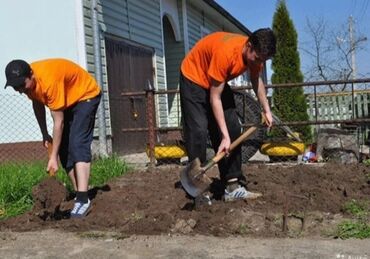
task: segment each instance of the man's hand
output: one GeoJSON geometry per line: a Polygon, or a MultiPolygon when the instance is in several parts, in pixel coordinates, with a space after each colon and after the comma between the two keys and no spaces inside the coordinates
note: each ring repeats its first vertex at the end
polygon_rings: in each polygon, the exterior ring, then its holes
{"type": "Polygon", "coordinates": [[[50,158],[52,159],[49,159],[47,167],[47,173],[48,171],[50,175],[51,172],[53,175],[56,174],[56,173],[58,169],[58,161],[56,159],[50,158]]]}
{"type": "Polygon", "coordinates": [[[44,136],[43,137],[43,145],[45,148],[49,148],[49,145],[52,144],[52,137],[48,134],[44,136]]]}
{"type": "Polygon", "coordinates": [[[217,154],[221,153],[223,151],[225,152],[226,156],[228,156],[230,152],[230,147],[231,141],[230,143],[230,138],[223,138],[220,144],[218,149],[217,154]]]}
{"type": "Polygon", "coordinates": [[[58,169],[58,161],[52,156],[53,148],[53,144],[52,139],[50,135],[48,135],[43,137],[44,139],[44,146],[47,148],[48,152],[48,159],[49,159],[47,167],[47,172],[48,172],[50,176],[55,176],[56,173],[58,169]]]}
{"type": "Polygon", "coordinates": [[[273,120],[271,111],[267,112],[264,112],[265,118],[265,122],[269,129],[270,128],[271,128],[273,124],[273,120]]]}
{"type": "Polygon", "coordinates": [[[255,78],[251,78],[251,81],[253,89],[257,97],[259,102],[261,105],[264,112],[265,118],[265,122],[266,124],[269,128],[272,127],[273,120],[271,111],[266,94],[266,91],[265,86],[260,76],[255,78]]]}

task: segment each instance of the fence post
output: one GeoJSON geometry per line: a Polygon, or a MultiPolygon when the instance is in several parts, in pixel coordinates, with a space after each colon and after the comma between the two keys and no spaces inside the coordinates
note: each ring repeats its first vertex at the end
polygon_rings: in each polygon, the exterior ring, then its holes
{"type": "Polygon", "coordinates": [[[154,92],[155,92],[154,88],[148,79],[148,83],[147,86],[145,90],[146,94],[146,106],[147,118],[148,136],[148,140],[149,156],[150,160],[149,167],[151,169],[154,167],[155,163],[154,149],[155,147],[155,120],[154,116],[155,112],[154,92]]]}

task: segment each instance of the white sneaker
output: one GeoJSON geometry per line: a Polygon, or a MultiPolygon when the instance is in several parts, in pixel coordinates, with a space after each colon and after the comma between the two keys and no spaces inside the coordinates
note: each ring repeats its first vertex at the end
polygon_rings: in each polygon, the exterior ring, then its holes
{"type": "Polygon", "coordinates": [[[227,202],[235,201],[236,200],[251,199],[255,199],[260,197],[263,195],[260,193],[256,193],[248,191],[243,187],[239,185],[240,186],[231,192],[228,192],[226,188],[225,190],[224,197],[224,201],[227,202]]]}
{"type": "Polygon", "coordinates": [[[74,207],[71,212],[70,215],[71,218],[80,218],[84,217],[89,213],[91,206],[91,202],[88,198],[88,202],[87,203],[75,202],[74,207]]]}

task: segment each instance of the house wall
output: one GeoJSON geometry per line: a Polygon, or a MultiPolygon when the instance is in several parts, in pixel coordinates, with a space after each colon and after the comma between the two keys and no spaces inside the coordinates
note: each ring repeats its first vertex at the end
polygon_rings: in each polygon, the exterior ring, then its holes
{"type": "MultiPolygon", "coordinates": [[[[166,84],[168,90],[178,89],[179,85],[179,69],[183,58],[185,54],[183,26],[182,19],[182,0],[161,0],[162,7],[163,31],[166,72],[166,84]]],[[[167,126],[172,127],[176,127],[180,126],[181,112],[179,94],[168,94],[166,100],[168,104],[167,108],[168,118],[167,126]]]]}
{"type": "MultiPolygon", "coordinates": [[[[98,0],[98,18],[103,30],[103,34],[113,35],[154,49],[155,53],[154,59],[155,75],[155,89],[165,89],[164,59],[163,54],[162,33],[160,11],[160,4],[159,0],[98,0]]],[[[94,60],[93,37],[93,31],[91,27],[91,0],[84,0],[84,16],[86,37],[88,70],[94,74],[94,60]]],[[[105,97],[105,109],[108,129],[106,134],[111,134],[109,112],[108,94],[107,87],[109,87],[109,83],[107,78],[104,39],[100,42],[102,47],[101,51],[103,71],[103,85],[105,97]]],[[[160,117],[165,118],[167,117],[166,109],[162,109],[160,117]]],[[[160,101],[160,103],[165,103],[165,101],[160,101]]]]}
{"type": "Polygon", "coordinates": [[[235,26],[232,25],[225,17],[218,13],[212,8],[211,8],[206,4],[202,1],[198,2],[194,0],[186,0],[187,4],[186,9],[187,19],[188,35],[188,39],[189,49],[191,49],[199,39],[205,36],[202,30],[210,32],[221,31],[225,31],[243,34],[246,34],[235,26]]]}
{"type": "MultiPolygon", "coordinates": [[[[181,34],[179,40],[168,54],[168,61],[172,64],[180,64],[188,47],[192,47],[202,36],[202,30],[210,31],[225,30],[236,32],[242,32],[229,22],[218,12],[202,1],[196,0],[124,0],[98,0],[99,21],[105,34],[114,35],[127,40],[150,47],[154,49],[155,89],[160,90],[172,89],[177,88],[178,82],[174,79],[178,78],[178,71],[179,67],[166,71],[163,31],[162,19],[163,15],[169,15],[176,24],[181,34]],[[174,16],[174,8],[177,4],[177,12],[174,16]],[[188,21],[183,21],[185,12],[188,21]],[[167,77],[171,80],[169,82],[165,81],[167,77]],[[183,32],[188,28],[188,34],[183,32]]],[[[172,99],[173,104],[169,103],[169,99],[165,95],[161,95],[156,98],[157,110],[157,122],[159,127],[174,126],[178,123],[178,119],[171,119],[174,115],[178,115],[179,111],[176,109],[169,110],[169,107],[176,107],[177,98],[172,99]]],[[[88,70],[94,74],[94,63],[93,32],[91,26],[91,0],[83,0],[85,29],[86,34],[87,58],[88,70]]],[[[105,90],[105,108],[108,128],[110,126],[109,113],[109,108],[107,88],[109,84],[107,77],[106,68],[104,40],[101,40],[101,50],[103,70],[103,87],[105,90]]],[[[106,133],[111,134],[110,127],[106,133]]]]}
{"type": "MultiPolygon", "coordinates": [[[[0,11],[0,31],[2,35],[0,43],[0,115],[0,143],[20,142],[41,140],[41,134],[31,107],[31,102],[26,96],[18,94],[11,88],[3,89],[6,81],[4,71],[8,62],[14,59],[23,59],[29,62],[41,59],[57,57],[61,57],[69,59],[85,67],[85,54],[84,45],[81,28],[81,9],[79,5],[79,1],[71,0],[34,0],[30,1],[16,0],[10,1],[2,1],[0,11]]],[[[47,111],[49,130],[52,125],[49,113],[47,111]]]]}

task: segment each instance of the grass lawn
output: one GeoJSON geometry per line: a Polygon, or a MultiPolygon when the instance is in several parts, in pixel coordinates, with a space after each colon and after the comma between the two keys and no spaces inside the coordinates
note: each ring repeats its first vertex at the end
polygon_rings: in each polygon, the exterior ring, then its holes
{"type": "MultiPolygon", "coordinates": [[[[3,219],[21,214],[32,208],[33,203],[32,198],[32,187],[37,184],[43,179],[48,176],[45,170],[45,162],[36,162],[32,163],[28,163],[4,164],[0,164],[0,219],[3,219]]],[[[128,171],[128,166],[116,156],[106,158],[102,158],[94,161],[93,160],[89,185],[93,187],[102,185],[112,178],[122,175],[128,171]]],[[[64,183],[70,192],[72,189],[69,179],[64,170],[60,170],[57,175],[57,178],[64,183]]]]}

